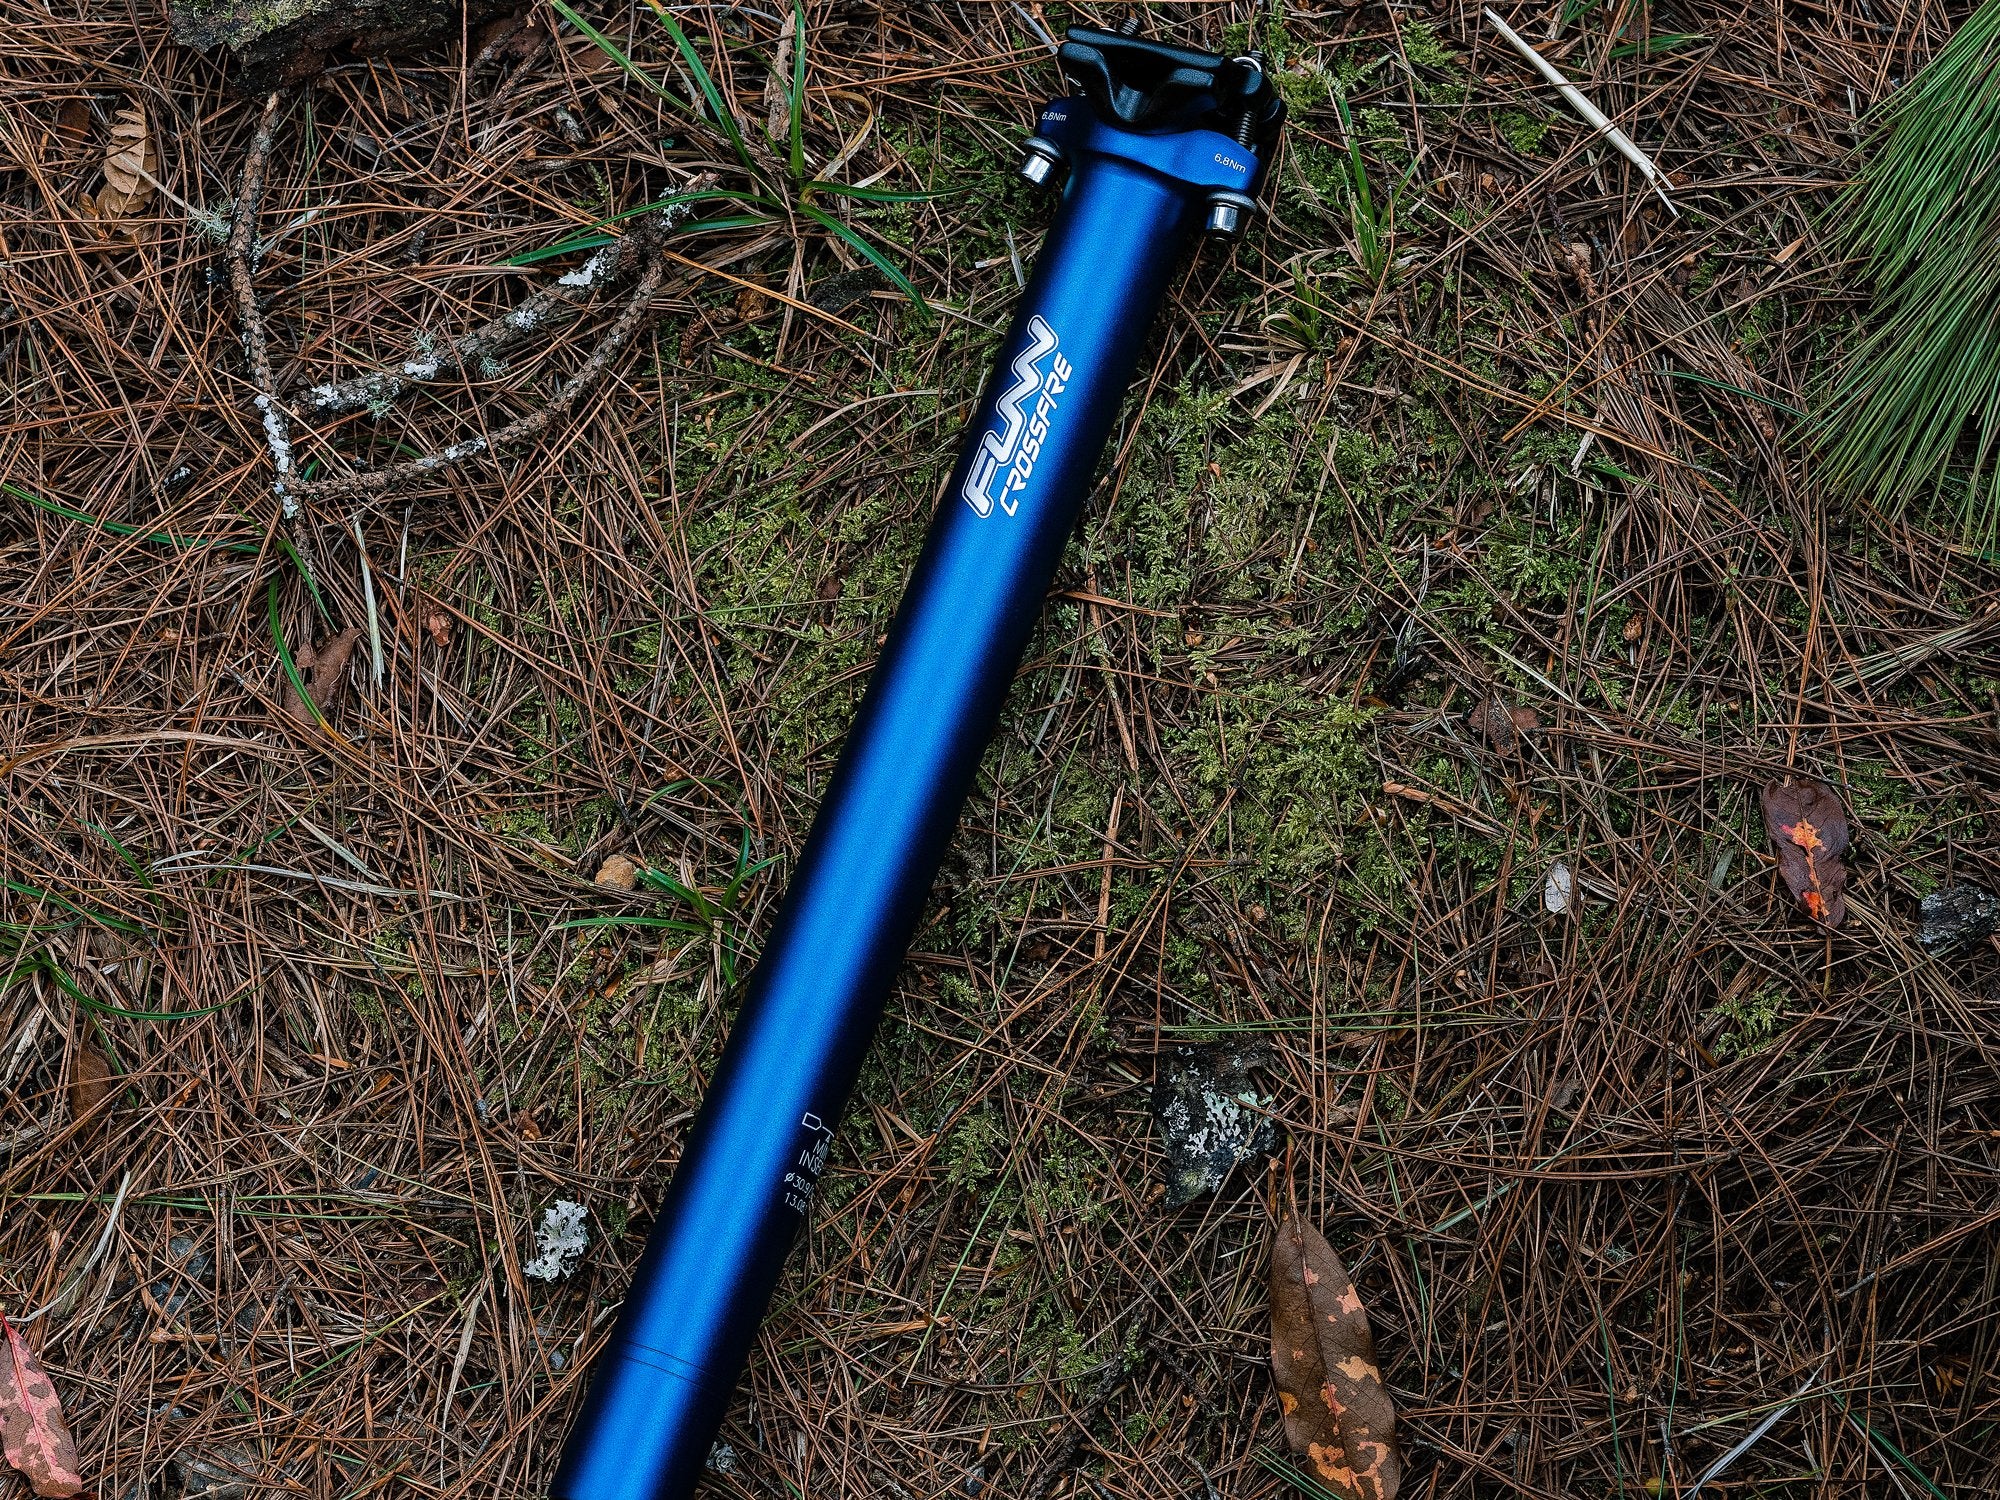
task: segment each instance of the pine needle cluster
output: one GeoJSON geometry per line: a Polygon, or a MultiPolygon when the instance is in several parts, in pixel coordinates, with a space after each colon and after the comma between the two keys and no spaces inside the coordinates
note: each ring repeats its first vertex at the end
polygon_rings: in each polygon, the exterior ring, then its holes
{"type": "Polygon", "coordinates": [[[2000,526],[2000,0],[1986,0],[1927,67],[1884,105],[1855,180],[1835,206],[1836,248],[1866,265],[1875,287],[1875,317],[1831,384],[1810,431],[1836,487],[1894,508],[1940,499],[1961,509],[1968,528],[1990,544],[2000,526]]]}

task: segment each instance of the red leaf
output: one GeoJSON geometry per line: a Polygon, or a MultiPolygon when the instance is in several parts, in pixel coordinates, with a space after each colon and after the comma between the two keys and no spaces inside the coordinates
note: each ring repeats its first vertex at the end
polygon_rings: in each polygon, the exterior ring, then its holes
{"type": "Polygon", "coordinates": [[[1838,927],[1844,918],[1848,872],[1841,858],[1851,837],[1846,814],[1837,794],[1822,781],[1789,779],[1763,788],[1762,811],[1786,885],[1812,918],[1828,928],[1838,927]]]}
{"type": "Polygon", "coordinates": [[[1341,1260],[1315,1228],[1294,1215],[1278,1226],[1273,1242],[1271,1277],[1273,1370],[1289,1446],[1310,1459],[1322,1481],[1351,1500],[1395,1500],[1402,1472],[1394,1440],[1395,1407],[1377,1368],[1366,1311],[1341,1260]]]}
{"type": "Polygon", "coordinates": [[[0,1317],[7,1343],[6,1358],[0,1358],[0,1440],[8,1463],[23,1474],[38,1497],[70,1497],[83,1490],[76,1452],[51,1381],[17,1329],[0,1317]]]}

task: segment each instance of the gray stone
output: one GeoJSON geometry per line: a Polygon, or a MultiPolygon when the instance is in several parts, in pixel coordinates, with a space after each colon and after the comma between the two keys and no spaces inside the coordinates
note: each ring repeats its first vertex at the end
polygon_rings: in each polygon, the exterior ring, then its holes
{"type": "Polygon", "coordinates": [[[1268,1155],[1273,1148],[1275,1129],[1249,1076],[1251,1070],[1269,1064],[1269,1047],[1261,1041],[1236,1041],[1179,1051],[1166,1061],[1154,1095],[1154,1115],[1165,1153],[1166,1202],[1174,1208],[1218,1187],[1237,1165],[1268,1155]]]}
{"type": "Polygon", "coordinates": [[[1972,945],[2000,931],[2000,898],[1974,884],[1958,884],[1930,894],[1922,899],[1920,941],[1925,950],[1934,955],[1944,954],[1972,945]]]}

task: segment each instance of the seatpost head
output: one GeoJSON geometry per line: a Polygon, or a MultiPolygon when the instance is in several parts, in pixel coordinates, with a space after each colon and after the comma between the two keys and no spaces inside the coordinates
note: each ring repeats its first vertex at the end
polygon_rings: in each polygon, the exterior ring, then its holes
{"type": "MultiPolygon", "coordinates": [[[[1145,135],[1208,130],[1228,137],[1256,154],[1257,174],[1247,191],[1220,189],[1210,195],[1204,227],[1213,238],[1235,239],[1258,207],[1254,196],[1282,128],[1286,109],[1257,52],[1229,57],[1187,49],[1131,33],[1071,27],[1057,57],[1063,71],[1103,124],[1145,135]]],[[[1061,145],[1038,134],[1025,143],[1021,174],[1038,184],[1053,180],[1066,165],[1061,145]]]]}

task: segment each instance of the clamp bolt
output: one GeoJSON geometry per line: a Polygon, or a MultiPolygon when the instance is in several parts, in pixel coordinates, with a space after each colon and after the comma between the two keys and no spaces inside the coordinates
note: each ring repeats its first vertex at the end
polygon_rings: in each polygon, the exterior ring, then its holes
{"type": "Polygon", "coordinates": [[[1063,156],[1060,148],[1046,138],[1031,135],[1023,145],[1023,155],[1019,167],[1020,176],[1036,186],[1047,184],[1063,165],[1063,156]]]}
{"type": "Polygon", "coordinates": [[[1207,235],[1218,240],[1234,240],[1240,236],[1256,208],[1255,201],[1245,194],[1228,191],[1218,191],[1209,198],[1207,215],[1204,227],[1207,235]]]}

